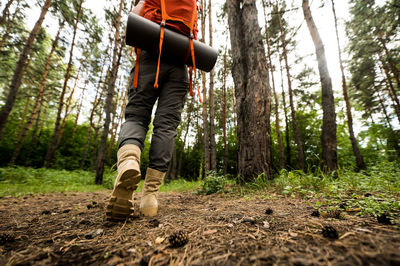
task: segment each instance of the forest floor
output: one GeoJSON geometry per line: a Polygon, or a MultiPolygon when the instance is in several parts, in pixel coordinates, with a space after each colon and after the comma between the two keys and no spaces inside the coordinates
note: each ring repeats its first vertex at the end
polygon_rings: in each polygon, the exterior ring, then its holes
{"type": "MultiPolygon", "coordinates": [[[[265,197],[254,196],[249,197],[227,194],[198,195],[191,192],[175,193],[161,193],[159,197],[160,205],[159,214],[153,218],[146,218],[138,216],[124,222],[114,223],[105,221],[105,206],[109,195],[108,191],[97,192],[57,193],[19,197],[5,197],[0,199],[0,265],[105,265],[273,265],[400,265],[400,230],[395,226],[382,224],[372,217],[360,217],[350,210],[339,213],[321,213],[319,217],[311,215],[318,199],[307,200],[296,197],[286,197],[272,193],[265,197]],[[179,231],[186,231],[188,242],[181,247],[172,247],[168,237],[179,231]]],[[[135,203],[136,208],[139,201],[139,195],[135,203]]]]}

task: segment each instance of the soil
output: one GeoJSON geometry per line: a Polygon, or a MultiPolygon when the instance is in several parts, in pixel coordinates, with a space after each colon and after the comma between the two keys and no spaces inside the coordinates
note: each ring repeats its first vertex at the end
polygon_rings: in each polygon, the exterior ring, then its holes
{"type": "MultiPolygon", "coordinates": [[[[149,218],[137,216],[133,219],[117,223],[112,223],[105,220],[105,205],[108,198],[108,191],[92,193],[60,193],[28,196],[17,198],[11,197],[0,199],[0,265],[180,265],[345,265],[400,265],[400,231],[393,226],[382,224],[372,217],[360,217],[352,213],[328,215],[312,215],[316,199],[306,200],[271,195],[273,199],[264,199],[258,198],[246,199],[230,195],[196,195],[192,193],[161,193],[159,197],[160,207],[157,217],[149,218]],[[170,235],[179,234],[182,246],[169,244],[170,235]]],[[[140,201],[137,197],[135,205],[140,201]]]]}

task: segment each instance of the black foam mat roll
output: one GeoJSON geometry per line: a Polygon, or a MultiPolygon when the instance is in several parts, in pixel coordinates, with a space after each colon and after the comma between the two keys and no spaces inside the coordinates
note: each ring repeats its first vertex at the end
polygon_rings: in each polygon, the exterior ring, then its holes
{"type": "MultiPolygon", "coordinates": [[[[160,33],[160,25],[135,14],[131,13],[128,18],[126,34],[126,44],[134,47],[154,53],[158,51],[159,47],[160,33]]],[[[188,56],[189,46],[189,38],[183,35],[168,29],[165,29],[164,34],[164,38],[162,52],[162,57],[178,63],[183,63],[191,66],[192,62],[191,55],[188,56]]],[[[196,68],[208,72],[214,67],[218,56],[217,50],[207,45],[196,40],[194,40],[195,62],[196,68]]]]}

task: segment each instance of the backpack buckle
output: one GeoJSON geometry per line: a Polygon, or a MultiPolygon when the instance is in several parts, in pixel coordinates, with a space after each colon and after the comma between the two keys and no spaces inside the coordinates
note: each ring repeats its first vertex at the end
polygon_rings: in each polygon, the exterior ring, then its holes
{"type": "Polygon", "coordinates": [[[190,32],[190,36],[189,37],[190,39],[194,39],[194,35],[193,32],[190,32]]]}
{"type": "Polygon", "coordinates": [[[160,24],[161,27],[165,27],[166,25],[166,24],[165,20],[162,20],[160,24]]]}

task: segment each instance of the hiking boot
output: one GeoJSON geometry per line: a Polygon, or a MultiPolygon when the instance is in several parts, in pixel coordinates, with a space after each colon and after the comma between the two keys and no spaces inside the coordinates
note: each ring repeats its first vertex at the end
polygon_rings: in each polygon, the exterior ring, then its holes
{"type": "Polygon", "coordinates": [[[144,185],[143,186],[142,199],[141,197],[140,210],[141,214],[149,217],[157,215],[158,208],[157,193],[164,178],[165,177],[165,173],[158,171],[154,169],[148,168],[147,171],[144,185]]]}
{"type": "Polygon", "coordinates": [[[118,169],[118,173],[110,199],[106,208],[106,215],[108,220],[123,220],[133,216],[134,209],[133,200],[133,193],[136,189],[141,178],[140,169],[140,157],[141,151],[139,147],[131,144],[128,144],[123,146],[119,149],[117,154],[118,162],[117,161],[118,169]]]}

